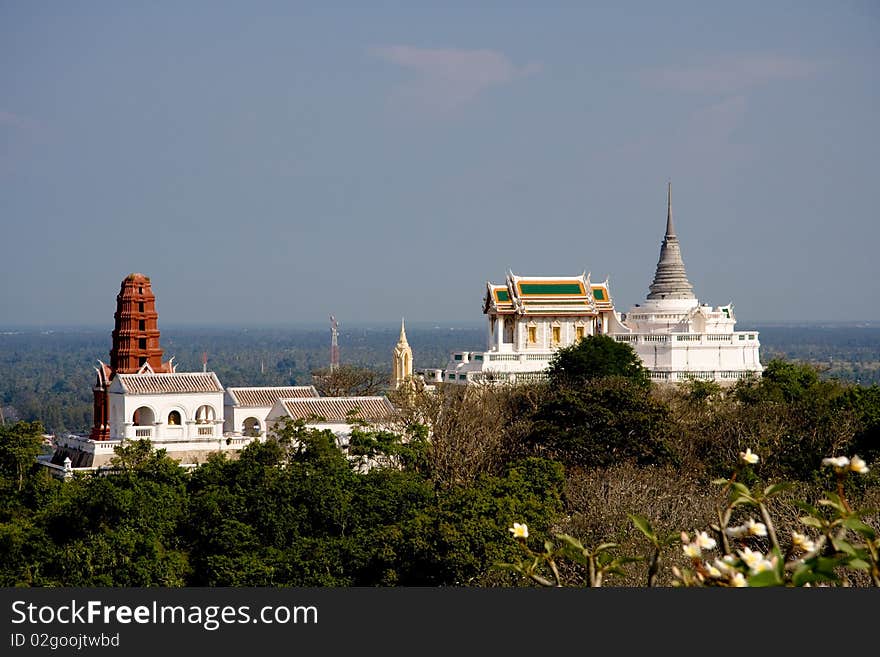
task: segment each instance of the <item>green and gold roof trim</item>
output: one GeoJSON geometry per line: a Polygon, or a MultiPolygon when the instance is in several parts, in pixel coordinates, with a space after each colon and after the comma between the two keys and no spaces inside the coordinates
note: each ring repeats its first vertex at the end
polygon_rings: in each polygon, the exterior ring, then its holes
{"type": "Polygon", "coordinates": [[[593,298],[599,310],[613,310],[613,302],[608,287],[607,279],[605,282],[591,285],[593,298]]]}
{"type": "Polygon", "coordinates": [[[519,296],[524,298],[529,297],[554,297],[581,296],[585,295],[584,284],[580,281],[569,282],[560,280],[558,281],[552,281],[540,282],[528,280],[524,280],[517,283],[519,296]]]}
{"type": "Polygon", "coordinates": [[[586,272],[579,276],[569,277],[542,277],[520,276],[508,271],[506,284],[502,285],[487,282],[487,292],[484,302],[484,313],[532,315],[570,315],[595,316],[602,311],[613,310],[613,304],[607,282],[592,284],[586,272]]]}
{"type": "Polygon", "coordinates": [[[512,314],[516,311],[510,296],[510,294],[506,286],[487,283],[488,290],[484,302],[484,313],[494,312],[498,314],[512,314]]]}

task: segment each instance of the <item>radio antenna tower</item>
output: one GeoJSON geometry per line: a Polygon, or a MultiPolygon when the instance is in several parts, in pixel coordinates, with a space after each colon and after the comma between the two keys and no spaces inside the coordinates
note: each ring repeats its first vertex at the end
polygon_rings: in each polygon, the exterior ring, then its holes
{"type": "Polygon", "coordinates": [[[339,365],[338,331],[338,326],[335,318],[331,313],[330,317],[331,333],[330,364],[330,372],[335,371],[339,365]]]}

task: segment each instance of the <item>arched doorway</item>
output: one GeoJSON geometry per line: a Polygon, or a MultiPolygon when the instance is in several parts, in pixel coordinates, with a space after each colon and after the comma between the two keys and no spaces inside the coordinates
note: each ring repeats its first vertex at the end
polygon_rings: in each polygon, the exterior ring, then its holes
{"type": "Polygon", "coordinates": [[[258,437],[261,432],[261,423],[256,417],[249,417],[244,420],[242,434],[247,437],[258,437]]]}
{"type": "Polygon", "coordinates": [[[132,419],[134,427],[134,437],[137,439],[151,439],[153,436],[153,426],[155,423],[155,415],[152,409],[146,406],[141,406],[134,411],[132,419]]]}
{"type": "Polygon", "coordinates": [[[151,426],[155,424],[155,416],[151,408],[143,406],[135,410],[133,417],[133,424],[136,426],[151,426]]]}
{"type": "Polygon", "coordinates": [[[197,409],[195,417],[196,423],[201,424],[211,423],[215,420],[216,416],[214,408],[209,405],[202,405],[197,409]]]}

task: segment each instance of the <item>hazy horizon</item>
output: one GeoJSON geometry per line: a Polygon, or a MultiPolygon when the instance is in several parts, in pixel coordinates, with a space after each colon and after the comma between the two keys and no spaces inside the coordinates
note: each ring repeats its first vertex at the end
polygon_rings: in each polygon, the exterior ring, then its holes
{"type": "MultiPolygon", "coordinates": [[[[286,329],[293,331],[326,331],[329,337],[330,332],[329,323],[307,322],[284,324],[226,324],[214,323],[210,325],[191,323],[163,323],[160,316],[159,331],[282,331],[286,329]]],[[[757,320],[743,325],[737,322],[736,330],[749,330],[753,328],[785,326],[859,328],[877,328],[880,324],[880,320],[771,320],[757,320]]],[[[113,325],[112,320],[108,325],[84,324],[42,324],[18,325],[12,324],[0,325],[0,334],[15,332],[79,332],[112,333],[113,325]]],[[[406,328],[420,331],[433,330],[463,330],[486,329],[485,318],[483,321],[439,322],[421,321],[407,322],[406,328]]],[[[337,322],[340,333],[350,330],[376,330],[398,332],[400,326],[398,322],[337,322]]]]}

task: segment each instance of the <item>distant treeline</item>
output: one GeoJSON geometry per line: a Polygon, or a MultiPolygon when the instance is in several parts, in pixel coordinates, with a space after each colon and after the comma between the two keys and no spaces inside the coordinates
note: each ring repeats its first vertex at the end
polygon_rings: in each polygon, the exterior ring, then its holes
{"type": "MultiPolygon", "coordinates": [[[[92,389],[96,359],[108,361],[111,344],[110,330],[67,329],[55,331],[23,330],[0,333],[0,406],[4,421],[41,421],[49,432],[81,432],[89,430],[92,420],[92,389]]],[[[166,358],[173,357],[180,371],[201,370],[203,354],[207,354],[208,369],[215,372],[225,386],[304,385],[312,382],[312,372],[326,367],[329,361],[329,329],[308,329],[162,328],[161,342],[166,358]]],[[[880,327],[754,326],[760,333],[762,363],[777,357],[817,365],[824,376],[867,385],[880,382],[880,327]]],[[[424,369],[444,367],[450,351],[485,349],[485,327],[478,326],[426,328],[407,327],[407,338],[413,350],[415,367],[424,369]]],[[[398,337],[399,327],[381,328],[341,328],[339,338],[341,362],[390,374],[391,353],[398,337]]]]}

